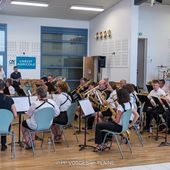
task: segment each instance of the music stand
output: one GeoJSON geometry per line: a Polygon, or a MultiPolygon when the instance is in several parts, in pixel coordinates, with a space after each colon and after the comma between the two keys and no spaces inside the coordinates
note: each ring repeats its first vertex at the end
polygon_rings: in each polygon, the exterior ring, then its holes
{"type": "MultiPolygon", "coordinates": [[[[152,96],[152,98],[156,104],[156,106],[165,111],[164,107],[163,106],[158,97],[152,96]]],[[[156,135],[155,140],[157,141],[159,137],[158,134],[159,129],[158,124],[160,123],[157,124],[156,135]]],[[[159,114],[157,114],[157,119],[158,121],[159,114]]]]}
{"type": "Polygon", "coordinates": [[[153,107],[153,106],[150,101],[148,97],[146,95],[138,94],[137,95],[137,96],[139,99],[141,103],[145,103],[148,107],[153,107]]]}
{"type": "Polygon", "coordinates": [[[20,134],[21,128],[21,114],[26,113],[24,112],[28,111],[29,107],[29,100],[27,96],[19,96],[15,97],[12,97],[12,98],[14,101],[15,107],[16,105],[16,110],[19,115],[19,137],[17,138],[19,138],[17,143],[19,143],[20,145],[21,141],[20,139],[21,133],[20,134]]]}
{"type": "Polygon", "coordinates": [[[86,148],[93,148],[93,149],[96,147],[89,145],[87,145],[86,139],[87,131],[87,127],[86,129],[87,123],[87,118],[96,112],[94,110],[89,99],[83,99],[85,100],[81,100],[79,101],[80,105],[81,108],[84,114],[85,121],[85,125],[84,138],[84,144],[80,144],[79,147],[80,147],[79,151],[80,151],[86,148]]]}
{"type": "MultiPolygon", "coordinates": [[[[166,127],[165,136],[164,140],[165,138],[164,142],[160,142],[162,143],[158,146],[160,147],[165,146],[169,146],[170,144],[168,141],[167,134],[168,127],[167,126],[167,114],[166,116],[166,127]]],[[[161,98],[161,100],[166,108],[166,111],[170,111],[170,106],[167,102],[166,100],[161,98]]]]}
{"type": "Polygon", "coordinates": [[[152,85],[147,84],[146,86],[149,93],[153,90],[153,89],[152,85]]]}

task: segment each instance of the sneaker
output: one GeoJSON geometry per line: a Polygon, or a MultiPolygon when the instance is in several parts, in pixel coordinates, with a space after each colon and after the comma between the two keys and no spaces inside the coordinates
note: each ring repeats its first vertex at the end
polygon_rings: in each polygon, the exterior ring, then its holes
{"type": "Polygon", "coordinates": [[[5,151],[7,148],[7,146],[6,145],[2,145],[1,147],[1,151],[5,151]]]}

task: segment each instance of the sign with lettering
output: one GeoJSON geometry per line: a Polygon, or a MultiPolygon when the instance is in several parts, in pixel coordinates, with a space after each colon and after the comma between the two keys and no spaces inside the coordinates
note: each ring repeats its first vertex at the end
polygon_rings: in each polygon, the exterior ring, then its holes
{"type": "Polygon", "coordinates": [[[16,59],[16,64],[18,69],[36,69],[36,57],[24,56],[17,56],[16,59]]]}

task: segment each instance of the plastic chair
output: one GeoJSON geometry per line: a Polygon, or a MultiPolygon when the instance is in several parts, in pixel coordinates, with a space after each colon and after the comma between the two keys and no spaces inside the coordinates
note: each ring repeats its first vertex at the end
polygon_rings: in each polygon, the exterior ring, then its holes
{"type": "Polygon", "coordinates": [[[11,155],[12,159],[15,159],[16,155],[15,146],[15,135],[12,129],[9,129],[10,126],[12,122],[14,117],[13,118],[13,113],[10,111],[6,109],[0,109],[0,136],[4,136],[9,135],[11,136],[11,155]]]}
{"type": "Polygon", "coordinates": [[[43,134],[43,136],[41,144],[41,148],[42,148],[44,140],[44,132],[50,132],[51,138],[53,145],[54,152],[55,150],[54,136],[52,132],[51,127],[55,113],[54,109],[51,107],[47,107],[45,108],[39,109],[35,114],[35,118],[37,125],[37,129],[35,130],[31,130],[27,129],[27,130],[29,134],[29,138],[30,140],[33,153],[34,155],[35,153],[35,147],[33,142],[32,137],[31,135],[36,132],[42,132],[43,134]]]}
{"type": "Polygon", "coordinates": [[[66,136],[64,132],[64,129],[71,126],[76,138],[77,143],[79,142],[76,131],[73,125],[72,124],[74,121],[75,114],[77,105],[77,103],[72,103],[70,107],[68,108],[67,113],[68,121],[66,125],[64,125],[53,123],[56,125],[60,127],[61,129],[61,136],[63,133],[64,139],[64,143],[65,143],[68,148],[69,146],[66,136]]]}
{"type": "MultiPolygon", "coordinates": [[[[122,157],[122,159],[124,158],[121,146],[118,139],[118,135],[122,135],[123,134],[126,139],[131,153],[132,153],[131,145],[126,133],[127,129],[128,131],[129,122],[132,112],[132,110],[131,109],[127,110],[127,111],[123,113],[122,118],[122,131],[119,133],[113,131],[105,130],[105,129],[101,131],[106,133],[102,144],[103,146],[100,148],[104,148],[103,147],[107,138],[108,135],[112,135],[112,137],[115,137],[118,147],[122,157]]],[[[109,148],[110,149],[112,145],[112,141],[109,148]]]]}

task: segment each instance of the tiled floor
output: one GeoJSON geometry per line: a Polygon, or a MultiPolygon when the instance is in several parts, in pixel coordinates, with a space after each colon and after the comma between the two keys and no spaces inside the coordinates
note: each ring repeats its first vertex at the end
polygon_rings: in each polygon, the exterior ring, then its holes
{"type": "Polygon", "coordinates": [[[137,166],[127,167],[119,168],[105,169],[103,170],[170,170],[170,163],[163,163],[159,164],[155,164],[147,165],[137,166]]]}

